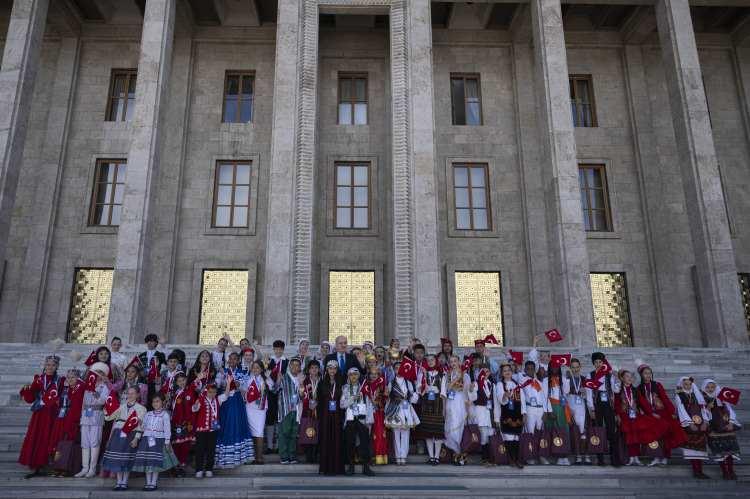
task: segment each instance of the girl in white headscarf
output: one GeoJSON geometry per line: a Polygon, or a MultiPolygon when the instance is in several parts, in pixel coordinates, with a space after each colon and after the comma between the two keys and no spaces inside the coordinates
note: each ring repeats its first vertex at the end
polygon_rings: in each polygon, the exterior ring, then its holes
{"type": "Polygon", "coordinates": [[[707,446],[708,423],[711,419],[711,413],[707,408],[703,396],[693,382],[693,378],[684,376],[680,378],[676,389],[675,404],[678,418],[687,435],[688,440],[681,448],[684,459],[689,460],[692,466],[693,476],[702,479],[710,478],[703,473],[702,462],[708,459],[707,446]]]}
{"type": "Polygon", "coordinates": [[[711,412],[712,418],[709,426],[708,441],[708,448],[711,459],[720,463],[724,480],[737,480],[733,466],[734,460],[739,460],[740,451],[737,439],[736,432],[741,428],[731,404],[727,404],[718,398],[721,388],[713,379],[705,379],[701,386],[707,409],[711,412]]]}

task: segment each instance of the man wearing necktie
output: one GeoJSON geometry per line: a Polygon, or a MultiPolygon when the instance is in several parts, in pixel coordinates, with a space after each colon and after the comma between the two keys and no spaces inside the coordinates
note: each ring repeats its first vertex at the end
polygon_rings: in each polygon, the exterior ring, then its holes
{"type": "Polygon", "coordinates": [[[217,343],[216,351],[212,352],[214,366],[218,369],[222,369],[226,367],[226,356],[227,358],[226,349],[229,341],[225,338],[221,338],[217,343]]]}
{"type": "Polygon", "coordinates": [[[337,362],[339,375],[345,378],[349,369],[353,367],[357,368],[360,372],[360,379],[364,379],[364,374],[362,366],[359,365],[356,358],[353,354],[348,352],[348,340],[346,336],[337,336],[335,343],[335,352],[325,356],[324,365],[328,363],[328,361],[333,360],[337,362]]]}

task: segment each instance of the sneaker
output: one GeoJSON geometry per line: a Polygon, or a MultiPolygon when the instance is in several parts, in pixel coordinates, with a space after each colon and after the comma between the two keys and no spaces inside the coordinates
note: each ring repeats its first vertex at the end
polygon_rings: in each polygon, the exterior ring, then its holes
{"type": "Polygon", "coordinates": [[[544,465],[548,465],[550,464],[548,460],[544,457],[541,457],[539,458],[540,464],[544,465]]]}
{"type": "Polygon", "coordinates": [[[198,479],[202,479],[204,476],[204,472],[202,471],[197,471],[195,475],[196,478],[198,479]]]}
{"type": "Polygon", "coordinates": [[[212,478],[213,476],[213,472],[211,471],[206,471],[205,473],[205,477],[208,478],[212,478]]]}
{"type": "Polygon", "coordinates": [[[288,464],[298,464],[298,460],[296,459],[292,459],[288,461],[288,464]]]}
{"type": "Polygon", "coordinates": [[[280,464],[285,465],[289,464],[289,461],[285,459],[281,459],[283,460],[280,460],[280,464]]]}

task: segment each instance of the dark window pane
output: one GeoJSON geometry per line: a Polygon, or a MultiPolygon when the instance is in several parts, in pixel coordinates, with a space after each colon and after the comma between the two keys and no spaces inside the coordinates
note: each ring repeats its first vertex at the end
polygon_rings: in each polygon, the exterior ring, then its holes
{"type": "Polygon", "coordinates": [[[243,76],[243,80],[242,93],[244,97],[247,97],[252,96],[253,92],[253,78],[250,76],[243,76]]]}
{"type": "Polygon", "coordinates": [[[97,184],[96,194],[94,202],[98,204],[108,203],[109,199],[107,196],[107,184],[103,183],[99,183],[101,184],[97,184]]]}
{"type": "Polygon", "coordinates": [[[119,76],[115,76],[113,83],[112,95],[119,98],[125,95],[126,91],[126,86],[127,82],[125,77],[119,76]]]}
{"type": "Polygon", "coordinates": [[[105,225],[109,222],[107,221],[109,207],[106,205],[101,205],[97,204],[94,209],[94,213],[92,223],[94,225],[105,225]]]}
{"type": "Polygon", "coordinates": [[[606,218],[604,210],[600,211],[592,211],[593,221],[593,230],[598,231],[606,231],[608,230],[606,218]]]}
{"type": "Polygon", "coordinates": [[[355,100],[362,102],[367,100],[366,97],[366,80],[361,78],[355,79],[355,100]]]}
{"type": "Polygon", "coordinates": [[[230,95],[235,96],[239,94],[239,76],[227,76],[227,82],[226,93],[228,97],[230,95]]]}
{"type": "Polygon", "coordinates": [[[605,208],[604,203],[604,195],[602,190],[595,189],[590,190],[591,197],[592,209],[598,209],[602,210],[605,208]]]}
{"type": "Polygon", "coordinates": [[[129,84],[128,97],[134,99],[135,99],[136,90],[137,76],[136,74],[131,74],[129,80],[129,84]]]}
{"type": "Polygon", "coordinates": [[[350,101],[352,98],[352,80],[347,78],[340,80],[340,90],[339,101],[350,101]]]}
{"type": "Polygon", "coordinates": [[[475,79],[465,79],[465,90],[467,99],[478,99],[479,95],[478,86],[478,81],[475,79]]]}
{"type": "Polygon", "coordinates": [[[245,99],[241,101],[240,106],[240,111],[239,122],[244,123],[249,123],[252,119],[252,100],[245,99]]]}
{"type": "Polygon", "coordinates": [[[466,125],[464,94],[464,83],[463,79],[451,79],[451,93],[453,113],[453,124],[456,125],[466,125]]]}
{"type": "Polygon", "coordinates": [[[593,187],[600,188],[603,186],[602,181],[602,174],[601,170],[595,169],[590,169],[590,177],[591,179],[589,183],[589,187],[593,187]]]}

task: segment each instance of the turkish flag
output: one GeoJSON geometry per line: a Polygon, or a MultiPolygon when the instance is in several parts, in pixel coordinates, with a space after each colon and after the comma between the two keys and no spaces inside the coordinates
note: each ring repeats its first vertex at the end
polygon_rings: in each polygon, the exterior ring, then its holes
{"type": "Polygon", "coordinates": [[[372,393],[373,389],[370,381],[366,381],[361,385],[360,392],[366,397],[372,397],[372,393]]]}
{"type": "Polygon", "coordinates": [[[723,387],[719,393],[717,397],[721,401],[735,405],[739,402],[741,392],[739,390],[726,387],[723,387]]]}
{"type": "Polygon", "coordinates": [[[555,354],[551,355],[549,365],[552,367],[570,366],[571,354],[567,354],[555,354]]]}
{"type": "Polygon", "coordinates": [[[131,365],[139,369],[139,371],[142,366],[140,359],[138,355],[136,355],[131,359],[130,363],[126,366],[126,369],[130,367],[131,365]]]}
{"type": "Polygon", "coordinates": [[[608,374],[612,372],[612,368],[608,361],[605,359],[602,364],[597,370],[594,378],[598,380],[602,378],[607,374],[608,374]]]}
{"type": "Polygon", "coordinates": [[[591,390],[596,390],[600,387],[602,383],[596,380],[592,379],[587,379],[589,380],[584,381],[583,386],[586,388],[593,389],[591,390]]]}
{"type": "Polygon", "coordinates": [[[471,357],[466,357],[468,358],[465,358],[463,363],[461,367],[462,371],[467,371],[471,369],[472,365],[472,361],[471,357]]]}
{"type": "Polygon", "coordinates": [[[402,361],[398,370],[397,374],[405,379],[412,381],[416,381],[417,374],[416,365],[414,361],[410,359],[405,357],[402,361]]]}
{"type": "Polygon", "coordinates": [[[90,391],[94,391],[96,387],[97,375],[95,372],[91,371],[87,375],[85,383],[85,390],[90,391]]]}
{"type": "Polygon", "coordinates": [[[550,343],[553,343],[558,342],[563,340],[563,337],[557,329],[553,329],[546,331],[544,334],[550,343]]]}
{"type": "Polygon", "coordinates": [[[138,427],[139,422],[138,417],[136,411],[132,411],[128,417],[122,429],[122,433],[128,434],[132,431],[138,427]]]}
{"type": "Polygon", "coordinates": [[[489,373],[484,369],[482,369],[479,374],[478,377],[477,383],[478,387],[483,388],[484,388],[485,382],[489,373]]]}
{"type": "Polygon", "coordinates": [[[515,364],[520,365],[523,363],[523,352],[516,352],[510,349],[509,354],[515,364]]]}
{"type": "Polygon", "coordinates": [[[152,357],[148,373],[148,382],[153,383],[151,382],[155,382],[158,376],[158,371],[156,359],[155,357],[152,357]]]}
{"type": "Polygon", "coordinates": [[[495,336],[492,334],[488,334],[484,339],[484,343],[487,344],[499,345],[499,343],[495,336]]]}
{"type": "Polygon", "coordinates": [[[115,412],[120,406],[119,398],[115,393],[110,393],[106,400],[103,408],[105,415],[109,416],[115,412]]]}
{"type": "Polygon", "coordinates": [[[278,361],[279,362],[275,362],[275,364],[271,372],[271,377],[274,381],[277,380],[281,370],[281,366],[282,362],[278,361]]]}
{"type": "Polygon", "coordinates": [[[58,391],[56,387],[52,387],[52,388],[46,391],[43,396],[42,400],[46,406],[52,404],[57,401],[58,395],[58,391]]]}
{"type": "Polygon", "coordinates": [[[88,357],[85,362],[85,366],[90,366],[94,364],[97,360],[97,357],[96,350],[93,350],[88,357]]]}
{"type": "Polygon", "coordinates": [[[261,395],[259,388],[254,379],[250,385],[247,392],[246,397],[247,403],[251,403],[259,399],[261,395]]]}

